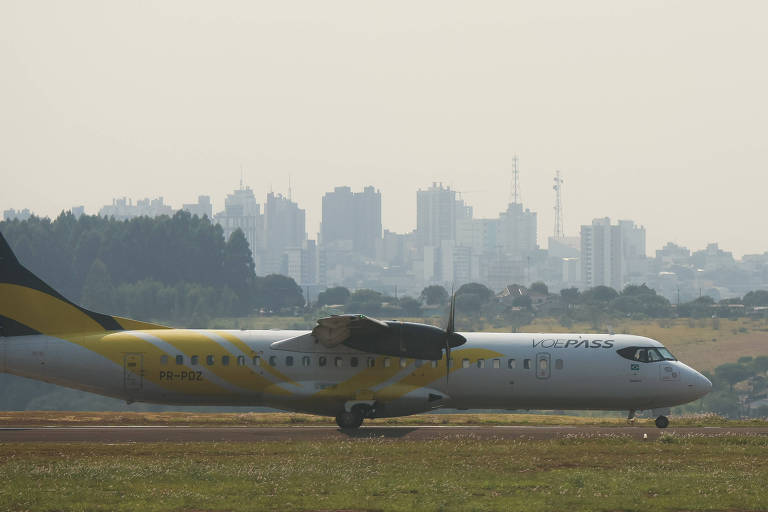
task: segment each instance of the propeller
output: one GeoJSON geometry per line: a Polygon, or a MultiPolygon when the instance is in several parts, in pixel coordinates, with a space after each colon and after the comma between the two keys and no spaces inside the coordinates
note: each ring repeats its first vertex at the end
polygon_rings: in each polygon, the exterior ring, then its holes
{"type": "Polygon", "coordinates": [[[450,340],[455,331],[455,303],[456,297],[452,287],[451,301],[450,304],[448,322],[446,328],[445,342],[446,362],[446,381],[448,380],[450,372],[450,357],[451,349],[450,340]]]}

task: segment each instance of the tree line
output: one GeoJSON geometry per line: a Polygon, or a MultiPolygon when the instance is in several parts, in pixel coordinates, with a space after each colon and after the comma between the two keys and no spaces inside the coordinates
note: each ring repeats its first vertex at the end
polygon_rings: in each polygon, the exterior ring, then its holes
{"type": "Polygon", "coordinates": [[[171,320],[192,322],[193,326],[204,326],[210,316],[232,316],[247,315],[258,310],[285,310],[304,306],[303,292],[293,279],[278,275],[256,276],[248,241],[239,229],[225,240],[221,226],[181,210],[173,215],[154,218],[142,217],[124,221],[101,217],[84,215],[76,218],[69,212],[63,213],[53,220],[35,217],[22,221],[16,220],[0,222],[0,229],[21,262],[31,271],[72,301],[105,313],[129,316],[142,320],[171,320]]]}

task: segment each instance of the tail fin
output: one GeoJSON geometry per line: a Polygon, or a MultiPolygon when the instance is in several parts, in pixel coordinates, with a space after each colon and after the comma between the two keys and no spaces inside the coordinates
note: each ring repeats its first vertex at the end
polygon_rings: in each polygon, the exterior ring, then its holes
{"type": "Polygon", "coordinates": [[[0,232],[0,336],[20,336],[38,334],[53,334],[166,328],[164,326],[111,316],[93,312],[72,303],[24,267],[18,260],[5,239],[0,232]]]}

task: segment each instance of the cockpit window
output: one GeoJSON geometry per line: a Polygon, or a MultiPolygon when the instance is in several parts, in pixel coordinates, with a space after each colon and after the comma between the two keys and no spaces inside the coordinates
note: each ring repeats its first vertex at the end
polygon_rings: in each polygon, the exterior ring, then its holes
{"type": "Polygon", "coordinates": [[[662,348],[657,348],[658,351],[664,359],[665,360],[675,361],[677,360],[666,348],[660,347],[662,348]]]}
{"type": "Polygon", "coordinates": [[[617,352],[620,356],[633,361],[644,362],[655,362],[664,360],[673,361],[678,360],[665,348],[661,347],[627,347],[617,350],[617,352]]]}

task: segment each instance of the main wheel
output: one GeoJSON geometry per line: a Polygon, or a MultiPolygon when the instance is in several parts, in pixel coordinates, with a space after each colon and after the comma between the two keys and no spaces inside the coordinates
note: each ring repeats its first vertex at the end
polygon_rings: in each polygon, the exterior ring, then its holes
{"type": "Polygon", "coordinates": [[[336,416],[336,421],[339,427],[343,429],[355,429],[361,426],[363,422],[363,414],[359,409],[355,408],[350,412],[345,411],[336,416]]]}
{"type": "Polygon", "coordinates": [[[669,421],[667,417],[665,416],[658,416],[655,421],[655,425],[659,428],[665,428],[669,425],[669,421]]]}

